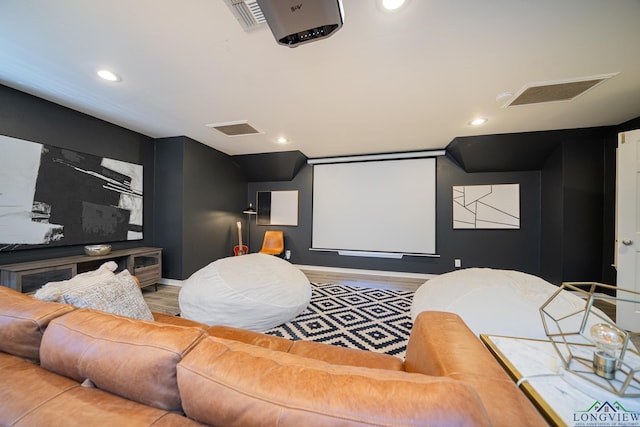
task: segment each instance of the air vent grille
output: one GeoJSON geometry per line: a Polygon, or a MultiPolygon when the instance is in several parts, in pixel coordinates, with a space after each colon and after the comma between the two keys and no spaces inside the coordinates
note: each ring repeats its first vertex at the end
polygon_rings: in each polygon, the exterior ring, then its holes
{"type": "Polygon", "coordinates": [[[600,75],[562,81],[544,82],[525,85],[504,107],[525,105],[542,103],[571,101],[617,74],[616,72],[611,74],[600,75]]]}
{"type": "Polygon", "coordinates": [[[211,124],[205,125],[208,127],[216,130],[224,134],[224,135],[232,137],[239,136],[258,134],[262,133],[251,125],[246,121],[237,121],[235,122],[229,122],[223,123],[211,124]]]}
{"type": "Polygon", "coordinates": [[[266,20],[256,0],[225,0],[225,2],[230,9],[232,13],[241,25],[245,31],[249,31],[258,27],[265,23],[266,20]]]}

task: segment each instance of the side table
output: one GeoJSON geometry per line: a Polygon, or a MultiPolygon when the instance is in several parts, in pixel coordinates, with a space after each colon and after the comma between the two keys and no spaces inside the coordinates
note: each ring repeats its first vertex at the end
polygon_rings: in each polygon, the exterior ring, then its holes
{"type": "Polygon", "coordinates": [[[623,398],[592,385],[569,372],[565,371],[560,358],[551,341],[481,334],[480,338],[487,347],[552,426],[640,426],[640,399],[623,398]]]}

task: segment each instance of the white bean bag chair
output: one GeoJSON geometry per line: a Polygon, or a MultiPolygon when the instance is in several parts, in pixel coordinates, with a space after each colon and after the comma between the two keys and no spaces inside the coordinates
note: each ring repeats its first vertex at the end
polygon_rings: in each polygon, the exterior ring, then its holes
{"type": "MultiPolygon", "coordinates": [[[[424,283],[416,292],[412,303],[411,316],[413,321],[421,311],[443,311],[457,313],[476,335],[484,334],[512,336],[537,339],[547,339],[539,309],[558,289],[558,287],[536,276],[516,271],[481,268],[469,268],[440,275],[424,283]]],[[[553,305],[569,312],[583,308],[586,301],[569,292],[563,290],[553,305]]],[[[577,330],[579,319],[575,319],[576,325],[568,329],[577,330]]]]}
{"type": "Polygon", "coordinates": [[[182,317],[210,325],[224,325],[257,331],[264,331],[291,320],[306,309],[311,297],[311,287],[307,278],[300,270],[284,260],[274,256],[256,253],[241,256],[219,259],[197,271],[184,282],[179,294],[179,304],[182,317]]]}

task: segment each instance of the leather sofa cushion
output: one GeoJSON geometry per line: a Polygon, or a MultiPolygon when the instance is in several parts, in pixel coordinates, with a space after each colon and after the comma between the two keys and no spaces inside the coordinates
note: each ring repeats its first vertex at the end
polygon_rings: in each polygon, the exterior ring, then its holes
{"type": "Polygon", "coordinates": [[[80,382],[88,379],[98,388],[147,405],[166,410],[181,410],[181,402],[176,379],[176,364],[207,334],[203,329],[186,327],[142,321],[87,309],[80,309],[52,321],[44,334],[41,347],[41,363],[44,368],[80,382]]]}
{"type": "Polygon", "coordinates": [[[61,425],[67,427],[106,426],[138,426],[169,427],[196,426],[200,424],[181,415],[143,405],[139,403],[119,397],[101,390],[82,387],[77,387],[62,394],[39,406],[37,410],[27,414],[12,427],[21,427],[61,425]]]}
{"type": "Polygon", "coordinates": [[[44,330],[52,319],[74,310],[72,306],[63,304],[44,302],[35,300],[29,296],[6,287],[0,286],[0,351],[29,359],[34,361],[39,359],[40,345],[44,330]]]}
{"type": "Polygon", "coordinates": [[[397,357],[386,354],[341,347],[310,341],[295,341],[289,352],[304,357],[311,358],[337,365],[341,365],[356,366],[397,371],[404,371],[404,365],[403,360],[397,357]]]}
{"type": "Polygon", "coordinates": [[[404,370],[404,362],[399,358],[385,354],[333,346],[311,341],[293,341],[280,337],[227,326],[213,326],[207,329],[210,336],[233,340],[266,348],[324,361],[332,364],[358,366],[373,368],[393,370],[404,370]]]}
{"type": "Polygon", "coordinates": [[[384,370],[334,365],[286,353],[214,337],[207,337],[178,364],[178,383],[183,399],[183,408],[189,417],[206,424],[230,426],[277,425],[281,427],[306,425],[359,426],[370,424],[385,425],[478,426],[490,425],[486,413],[474,389],[467,384],[453,380],[384,370]]]}
{"type": "Polygon", "coordinates": [[[26,361],[22,358],[0,352],[0,370],[1,374],[0,383],[0,426],[14,426],[24,415],[34,411],[43,404],[61,394],[74,388],[79,387],[78,383],[72,380],[47,371],[36,364],[26,361]]]}
{"type": "Polygon", "coordinates": [[[176,426],[195,426],[200,424],[180,415],[140,404],[97,389],[84,387],[75,381],[48,371],[37,365],[15,356],[0,353],[0,370],[2,377],[0,384],[0,426],[39,426],[62,425],[66,427],[98,425],[171,427],[176,426]]]}
{"type": "Polygon", "coordinates": [[[208,325],[197,322],[180,317],[163,313],[156,312],[152,312],[153,317],[155,322],[180,326],[193,327],[199,327],[206,330],[208,327],[208,325]]]}
{"type": "Polygon", "coordinates": [[[221,338],[233,340],[284,352],[288,352],[293,344],[293,341],[280,337],[261,333],[244,329],[223,325],[216,325],[207,329],[209,335],[221,338]]]}

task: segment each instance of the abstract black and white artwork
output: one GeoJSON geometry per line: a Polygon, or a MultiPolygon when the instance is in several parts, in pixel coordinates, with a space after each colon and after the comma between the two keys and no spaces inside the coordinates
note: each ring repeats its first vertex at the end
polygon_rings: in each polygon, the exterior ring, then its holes
{"type": "Polygon", "coordinates": [[[257,191],[257,212],[256,225],[285,225],[298,226],[298,191],[293,190],[289,191],[257,191]]]}
{"type": "Polygon", "coordinates": [[[487,185],[453,186],[453,229],[520,229],[520,209],[519,184],[501,184],[499,185],[487,185]]]}
{"type": "Polygon", "coordinates": [[[143,239],[143,167],[139,165],[0,135],[0,251],[56,246],[136,240],[143,239]]]}

